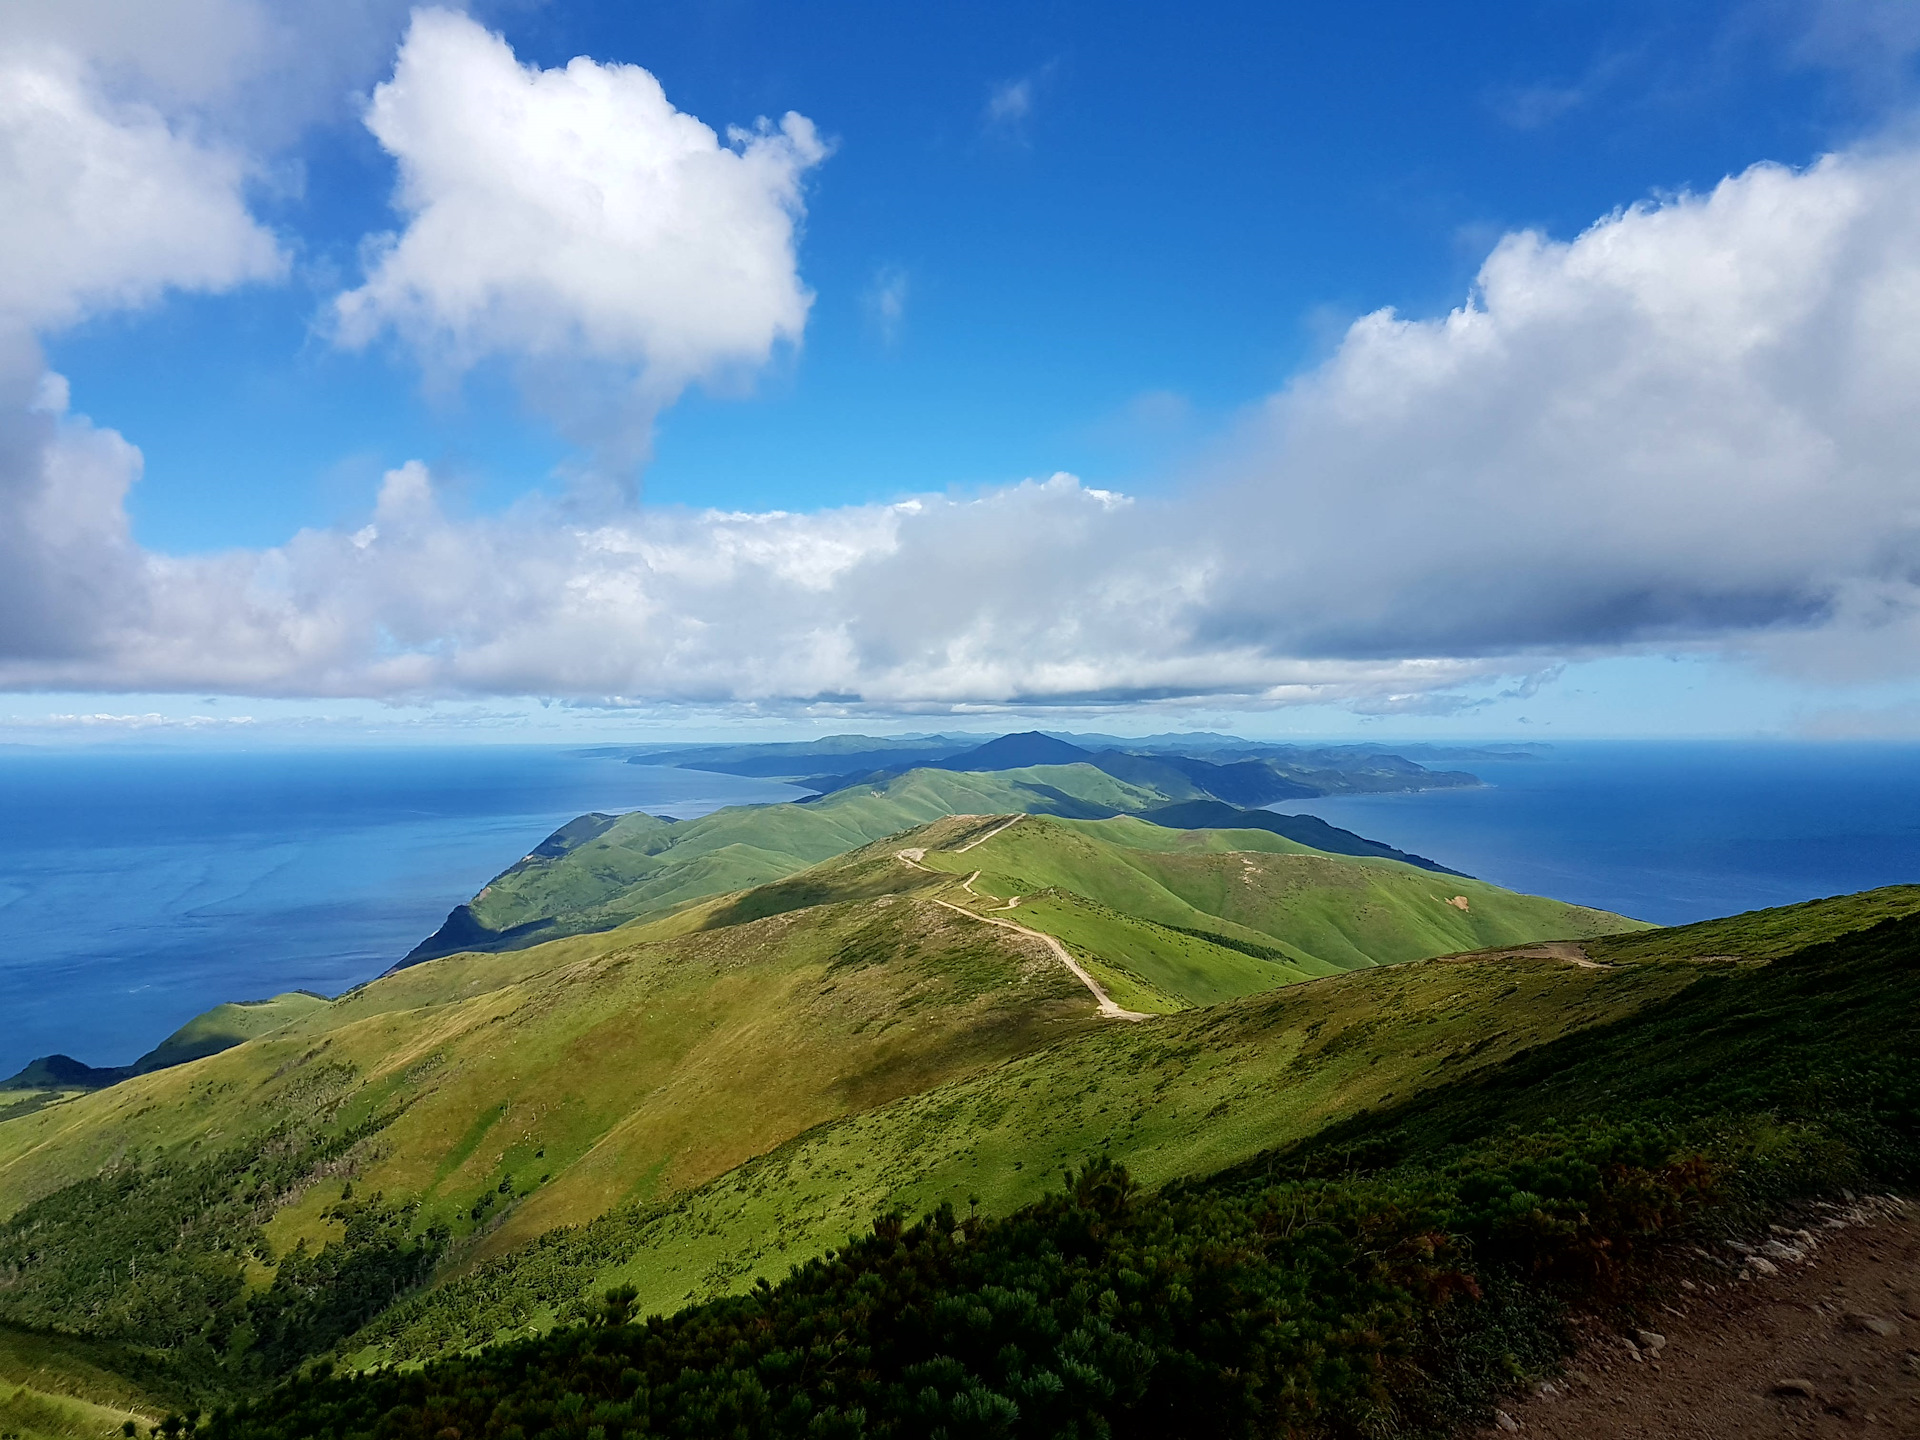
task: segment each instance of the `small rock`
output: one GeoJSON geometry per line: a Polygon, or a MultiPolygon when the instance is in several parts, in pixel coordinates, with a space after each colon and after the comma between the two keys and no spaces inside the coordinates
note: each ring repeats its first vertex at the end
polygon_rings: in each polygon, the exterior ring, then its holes
{"type": "Polygon", "coordinates": [[[1746,1265],[1752,1271],[1765,1276],[1773,1276],[1778,1274],[1778,1268],[1769,1260],[1763,1257],[1755,1255],[1748,1258],[1746,1265]]]}
{"type": "Polygon", "coordinates": [[[1778,1240],[1768,1240],[1761,1248],[1761,1254],[1778,1261],[1798,1263],[1806,1258],[1805,1251],[1798,1247],[1786,1244],[1778,1240]]]}
{"type": "Polygon", "coordinates": [[[1880,1316],[1856,1312],[1848,1312],[1842,1316],[1842,1326],[1849,1330],[1876,1334],[1884,1338],[1894,1336],[1899,1328],[1895,1322],[1880,1316]]]}
{"type": "Polygon", "coordinates": [[[1815,1398],[1815,1390],[1812,1382],[1804,1378],[1788,1377],[1777,1380],[1772,1389],[1772,1393],[1781,1396],[1798,1396],[1808,1398],[1815,1398]]]}
{"type": "Polygon", "coordinates": [[[1681,1288],[1692,1293],[1698,1289],[1692,1280],[1683,1279],[1680,1282],[1681,1288]]]}
{"type": "Polygon", "coordinates": [[[1495,1410],[1495,1424],[1500,1430],[1508,1432],[1516,1432],[1521,1428],[1519,1422],[1506,1412],[1502,1410],[1495,1410]]]}
{"type": "Polygon", "coordinates": [[[1664,1347],[1667,1342],[1664,1335],[1647,1330],[1636,1330],[1636,1337],[1642,1346],[1657,1354],[1664,1347]]]}

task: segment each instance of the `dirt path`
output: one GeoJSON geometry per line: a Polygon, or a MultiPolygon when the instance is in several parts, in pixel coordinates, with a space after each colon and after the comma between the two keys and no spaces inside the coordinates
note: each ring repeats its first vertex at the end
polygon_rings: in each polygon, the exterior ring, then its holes
{"type": "Polygon", "coordinates": [[[1512,959],[1549,959],[1587,969],[1607,969],[1613,967],[1589,958],[1581,944],[1574,942],[1544,942],[1514,947],[1498,947],[1484,950],[1464,952],[1444,958],[1461,962],[1512,959]]]}
{"type": "Polygon", "coordinates": [[[981,914],[949,901],[935,899],[935,903],[985,924],[1001,927],[1040,941],[1048,947],[1059,961],[1082,983],[1095,998],[1101,1015],[1108,1018],[1136,1022],[1152,1018],[1149,1014],[1125,1010],[1112,1001],[1103,988],[1071,955],[1060,941],[1051,935],[1007,920],[981,914]]]}
{"type": "MultiPolygon", "coordinates": [[[[982,923],[1002,927],[1040,941],[1050,949],[1055,956],[1088,990],[1096,1000],[1099,1012],[1103,1017],[1134,1022],[1152,1018],[1149,1014],[1125,1010],[1112,1001],[1103,988],[1071,955],[1059,940],[1045,933],[1010,921],[989,916],[948,901],[935,899],[935,903],[982,923]]],[[[921,863],[926,852],[923,848],[908,848],[896,852],[896,858],[911,867],[930,874],[945,874],[921,863]]],[[[971,886],[982,872],[974,871],[961,883],[965,892],[980,898],[971,886]]],[[[985,839],[1023,817],[1017,816],[980,839],[985,839]]],[[[1009,909],[1018,904],[1019,897],[1015,897],[1005,908],[1009,909]]],[[[977,840],[959,849],[970,848],[977,840]]]]}
{"type": "Polygon", "coordinates": [[[1564,1440],[1747,1440],[1864,1435],[1920,1437],[1920,1209],[1893,1201],[1832,1208],[1805,1230],[1778,1233],[1744,1264],[1751,1278],[1711,1284],[1703,1279],[1659,1316],[1658,1329],[1629,1336],[1595,1334],[1564,1377],[1508,1411],[1493,1431],[1564,1440]]]}
{"type": "MultiPolygon", "coordinates": [[[[977,870],[969,875],[962,883],[962,889],[977,900],[998,899],[998,896],[983,896],[972,887],[982,872],[977,870]]],[[[1009,911],[1017,908],[1022,897],[1015,895],[1003,904],[991,907],[991,909],[1009,911]]]]}
{"type": "Polygon", "coordinates": [[[956,848],[953,853],[964,853],[1005,831],[1026,816],[1022,814],[1016,814],[994,828],[956,848]]]}

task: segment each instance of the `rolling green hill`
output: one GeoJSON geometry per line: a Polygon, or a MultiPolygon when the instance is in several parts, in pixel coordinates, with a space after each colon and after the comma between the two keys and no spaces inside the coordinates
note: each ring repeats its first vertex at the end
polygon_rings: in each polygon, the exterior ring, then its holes
{"type": "Polygon", "coordinates": [[[730,807],[691,821],[675,821],[636,812],[567,839],[564,831],[495,879],[407,958],[407,963],[463,951],[517,948],[560,936],[604,930],[693,901],[766,883],[861,846],[949,814],[1022,812],[1108,815],[1164,803],[1161,793],[1127,785],[1087,765],[976,774],[915,770],[874,787],[851,788],[809,803],[730,807]]]}
{"type": "MultiPolygon", "coordinates": [[[[1008,1174],[1041,1176],[1076,1129],[1059,1110],[1065,1087],[1113,1065],[1137,1077],[1154,1073],[1149,1055],[1186,1053],[1206,1030],[1155,1039],[1200,1006],[1374,963],[1455,948],[1461,942],[1583,934],[1633,924],[1386,860],[1323,855],[1265,830],[1179,832],[1126,817],[1089,821],[1020,815],[948,815],[765,885],[682,905],[661,917],[500,953],[467,953],[407,967],[330,1003],[288,1002],[293,1018],[242,1044],[0,1123],[0,1320],[165,1353],[204,1386],[255,1384],[344,1339],[429,1275],[441,1286],[552,1246],[604,1217],[700,1213],[725,1177],[848,1120],[973,1083],[1020,1087],[1019,1065],[1038,1064],[1008,1174]],[[1095,986],[1127,1010],[1160,1012],[1141,1024],[1102,1018],[1095,986]],[[1121,1049],[1073,1053],[1077,1037],[1124,1037],[1121,1049]]],[[[762,1241],[811,1254],[905,1171],[883,1143],[869,1160],[842,1148],[812,1184],[818,1205],[742,1248],[737,1205],[649,1248],[662,1258],[648,1295],[726,1288],[769,1264],[762,1241]]],[[[1221,1122],[1223,1091],[1174,1149],[1174,1164],[1224,1163],[1320,1111],[1296,1094],[1242,1132],[1221,1122]]],[[[1297,1025],[1249,1020],[1239,1084],[1274,1085],[1297,1025]]],[[[917,1155],[944,1177],[959,1139],[929,1132],[917,1155]]],[[[925,782],[940,803],[983,778],[964,774],[925,782]]],[[[1019,1180],[982,1193],[1010,1205],[1027,1193],[1019,1180]]],[[[960,1111],[966,1133],[985,1135],[982,1115],[960,1111]]],[[[217,1012],[182,1044],[230,1023],[217,1012]]],[[[917,780],[878,797],[909,804],[917,780]]]]}
{"type": "Polygon", "coordinates": [[[699,900],[773,881],[874,841],[945,815],[1027,813],[1089,819],[1157,811],[1163,823],[1189,828],[1246,823],[1343,853],[1401,860],[1439,872],[1444,868],[1307,817],[1280,816],[1192,798],[1197,792],[1175,771],[1168,789],[1122,780],[1089,763],[1071,763],[974,772],[920,769],[839,790],[814,802],[726,808],[696,820],[675,821],[638,812],[620,817],[588,815],[572,821],[495,879],[409,955],[403,964],[466,951],[514,949],[567,935],[601,931],[699,900]]]}
{"type": "MultiPolygon", "coordinates": [[[[302,1381],[214,1418],[209,1440],[344,1440],[353,1435],[625,1435],[1126,1437],[1445,1436],[1492,1426],[1494,1403],[1551,1375],[1576,1344],[1564,1307],[1601,1306],[1610,1327],[1655,1326],[1662,1309],[1753,1273],[1752,1245],[1713,1244],[1797,1212],[1767,1243],[1789,1256],[1847,1186],[1910,1186],[1920,1173],[1920,917],[1907,915],[1791,949],[1768,963],[1662,959],[1614,967],[1479,957],[1363,972],[1220,1007],[1164,1022],[1172,1053],[1147,1052],[1148,1026],[1109,1029],[1011,1067],[1003,1090],[940,1103],[918,1123],[881,1111],[866,1134],[797,1176],[791,1149],[709,1191],[704,1208],[645,1220],[671,1251],[736,1224],[735,1245],[788,1240],[808,1199],[849,1182],[896,1206],[941,1193],[912,1181],[930,1137],[961,1142],[946,1156],[959,1170],[1004,1171],[1007,1144],[1059,1158],[1099,1148],[1031,1203],[1004,1215],[894,1209],[777,1279],[646,1320],[633,1288],[609,1289],[580,1324],[529,1336],[413,1367],[302,1381]],[[1402,1093],[1349,1094],[1332,1109],[1282,1119],[1273,1145],[1207,1176],[1151,1181],[1215,1165],[1218,1155],[1159,1158],[1219,1116],[1249,1130],[1243,1109],[1284,1113],[1289,1090],[1330,1096],[1408,1050],[1435,1068],[1402,1093]],[[1205,1103],[1240,1048],[1281,1050],[1285,1067],[1225,1095],[1196,1125],[1158,1124],[1164,1107],[1205,1103]],[[1477,1051],[1533,1016],[1541,1030],[1490,1064],[1477,1051]],[[1569,999],[1586,1013],[1567,1027],[1552,1016],[1569,999]],[[1073,1115],[1082,1128],[1049,1135],[1046,1124],[1073,1115]],[[1033,1070],[1057,1054],[1070,1062],[1052,1076],[1033,1070]],[[1258,1010],[1279,1021],[1259,1046],[1258,1010]]],[[[398,1341],[477,1314],[502,1320],[530,1277],[498,1273],[405,1307],[385,1333],[398,1341]]],[[[629,1263],[645,1279],[662,1259],[651,1242],[629,1263]]],[[[1758,916],[1748,920],[1785,941],[1787,919],[1758,916]]],[[[602,1235],[601,1260],[639,1236],[602,1235]]]]}

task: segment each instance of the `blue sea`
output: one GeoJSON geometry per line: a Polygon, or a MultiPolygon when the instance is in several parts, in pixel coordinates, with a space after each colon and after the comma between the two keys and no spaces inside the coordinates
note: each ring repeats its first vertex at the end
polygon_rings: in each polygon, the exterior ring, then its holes
{"type": "Polygon", "coordinates": [[[127,1064],[187,1019],[217,1003],[304,988],[332,995],[381,972],[437,927],[448,912],[575,814],[641,809],[686,819],[726,805],[794,799],[805,793],[774,782],[621,762],[549,746],[434,749],[213,753],[0,749],[0,1079],[39,1055],[61,1051],[93,1065],[127,1064]]]}
{"type": "Polygon", "coordinates": [[[1667,925],[1885,885],[1920,881],[1920,745],[1613,742],[1557,745],[1533,758],[1505,761],[1430,762],[1430,768],[1469,770],[1487,783],[1474,789],[1280,802],[1272,810],[1310,814],[1505,887],[1593,906],[1667,925]]]}
{"type": "MultiPolygon", "coordinates": [[[[126,1063],[211,1004],[302,987],[332,994],[378,974],[438,925],[447,912],[575,813],[643,809],[687,818],[724,805],[796,799],[801,792],[770,782],[624,763],[554,747],[215,754],[0,750],[0,1077],[42,1053],[65,1052],[94,1065],[126,1063]]],[[[1691,744],[1564,744],[1534,759],[1459,764],[1489,782],[1479,789],[1282,803],[1505,886],[1671,923],[1920,878],[1920,747],[1691,744]]]]}

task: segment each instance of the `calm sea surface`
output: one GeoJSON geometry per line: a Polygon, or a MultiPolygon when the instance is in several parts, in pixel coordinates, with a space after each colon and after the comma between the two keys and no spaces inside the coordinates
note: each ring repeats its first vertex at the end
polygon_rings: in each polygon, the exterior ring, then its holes
{"type": "MultiPolygon", "coordinates": [[[[0,751],[0,1077],[53,1050],[99,1065],[130,1061],[190,1016],[218,1002],[302,987],[332,994],[380,972],[438,925],[444,914],[565,820],[583,811],[643,809],[686,818],[728,804],[794,799],[800,792],[770,782],[618,763],[552,747],[246,754],[0,751]]],[[[1920,878],[1920,747],[1565,744],[1538,759],[1469,766],[1491,783],[1475,790],[1283,804],[1504,885],[1670,923],[1920,878]]]]}
{"type": "Polygon", "coordinates": [[[1920,881],[1920,746],[1703,743],[1561,744],[1535,760],[1434,767],[1470,769],[1489,783],[1484,788],[1422,794],[1281,802],[1274,810],[1308,813],[1507,887],[1612,910],[1666,925],[1884,885],[1920,881]]]}
{"type": "Polygon", "coordinates": [[[804,793],[773,782],[623,763],[543,746],[430,750],[207,754],[0,750],[0,1079],[38,1055],[61,1051],[94,1065],[127,1063],[190,1017],[215,1004],[303,987],[331,995],[380,972],[438,926],[448,911],[576,813],[640,809],[685,818],[726,805],[793,799],[804,793]]]}

